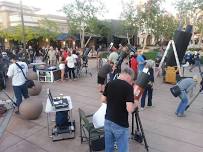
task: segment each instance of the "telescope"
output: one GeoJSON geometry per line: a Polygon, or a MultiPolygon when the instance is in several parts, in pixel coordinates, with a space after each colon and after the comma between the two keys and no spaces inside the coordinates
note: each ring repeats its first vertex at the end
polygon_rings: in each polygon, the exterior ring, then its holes
{"type": "Polygon", "coordinates": [[[88,61],[88,55],[91,50],[91,48],[84,48],[82,58],[84,66],[85,65],[87,65],[88,61]]]}
{"type": "MultiPolygon", "coordinates": [[[[177,51],[179,62],[182,63],[182,61],[188,46],[192,36],[192,27],[193,29],[192,25],[187,25],[186,29],[187,30],[183,31],[179,28],[175,33],[174,39],[175,45],[177,51]]],[[[170,46],[168,53],[166,58],[167,58],[166,62],[166,66],[176,66],[175,57],[174,52],[172,46],[170,46]]]]}
{"type": "Polygon", "coordinates": [[[130,51],[130,52],[134,52],[135,53],[137,51],[136,48],[134,48],[131,44],[127,44],[127,46],[130,51]]]}

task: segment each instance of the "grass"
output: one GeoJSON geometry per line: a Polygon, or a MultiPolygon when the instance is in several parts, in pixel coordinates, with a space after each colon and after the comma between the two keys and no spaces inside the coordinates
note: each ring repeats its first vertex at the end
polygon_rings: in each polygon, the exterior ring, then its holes
{"type": "Polygon", "coordinates": [[[201,64],[203,64],[203,57],[202,55],[200,60],[201,64]]]}
{"type": "MultiPolygon", "coordinates": [[[[151,50],[148,52],[144,52],[144,54],[148,60],[149,59],[155,60],[156,57],[158,52],[160,51],[158,50],[151,50]]],[[[109,52],[104,52],[101,54],[102,58],[107,58],[107,57],[109,54],[109,52]]],[[[201,64],[203,64],[203,56],[201,56],[201,60],[200,58],[201,61],[201,64]]]]}
{"type": "Polygon", "coordinates": [[[155,59],[157,55],[157,51],[148,51],[150,52],[145,52],[143,53],[146,58],[149,59],[155,60],[155,59]]]}

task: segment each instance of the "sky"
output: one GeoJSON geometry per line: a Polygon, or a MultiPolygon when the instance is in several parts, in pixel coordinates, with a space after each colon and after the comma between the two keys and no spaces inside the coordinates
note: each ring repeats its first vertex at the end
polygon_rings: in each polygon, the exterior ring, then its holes
{"type": "MultiPolygon", "coordinates": [[[[73,0],[22,0],[23,4],[30,6],[36,7],[41,9],[40,14],[55,14],[63,16],[65,16],[65,14],[59,11],[64,5],[69,3],[73,0]]],[[[103,18],[108,19],[119,19],[122,8],[122,2],[127,2],[130,0],[102,0],[102,1],[104,4],[107,11],[106,12],[103,16],[103,18]]],[[[166,3],[164,4],[163,5],[164,8],[168,8],[167,9],[170,13],[174,14],[175,10],[172,5],[172,2],[176,1],[174,0],[166,0],[166,3]]],[[[0,0],[1,1],[6,1],[18,3],[21,1],[19,0],[0,0]]],[[[137,1],[146,1],[144,0],[134,0],[137,1]]]]}

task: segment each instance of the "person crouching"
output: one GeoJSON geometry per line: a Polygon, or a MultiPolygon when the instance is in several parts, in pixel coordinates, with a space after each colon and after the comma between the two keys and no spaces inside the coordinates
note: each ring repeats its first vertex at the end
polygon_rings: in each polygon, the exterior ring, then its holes
{"type": "Polygon", "coordinates": [[[181,91],[181,95],[180,93],[179,97],[181,100],[181,101],[178,106],[176,112],[177,117],[182,117],[186,116],[184,114],[184,112],[189,102],[189,99],[188,95],[190,92],[192,96],[193,91],[196,86],[198,78],[196,75],[194,76],[192,77],[194,78],[185,78],[179,81],[177,84],[179,87],[181,91]]]}

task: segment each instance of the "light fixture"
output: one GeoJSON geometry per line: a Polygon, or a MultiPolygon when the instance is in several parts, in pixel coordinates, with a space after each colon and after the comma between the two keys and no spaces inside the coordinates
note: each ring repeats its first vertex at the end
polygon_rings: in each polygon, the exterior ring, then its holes
{"type": "Polygon", "coordinates": [[[65,46],[66,45],[66,41],[63,41],[63,45],[65,46]]]}
{"type": "Polygon", "coordinates": [[[8,41],[6,37],[4,41],[5,41],[6,44],[8,41]]]}
{"type": "Polygon", "coordinates": [[[49,41],[47,37],[45,41],[48,42],[49,41]]]}

